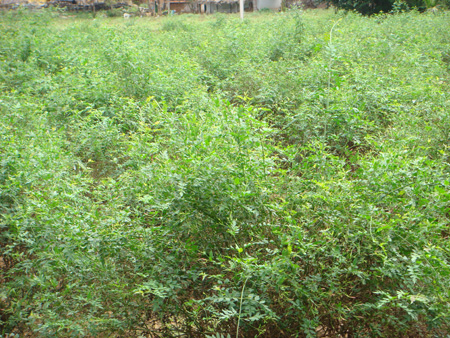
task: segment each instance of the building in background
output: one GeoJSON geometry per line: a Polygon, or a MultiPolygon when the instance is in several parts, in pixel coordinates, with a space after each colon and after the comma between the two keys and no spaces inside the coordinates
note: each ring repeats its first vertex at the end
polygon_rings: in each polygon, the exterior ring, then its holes
{"type": "MultiPolygon", "coordinates": [[[[5,8],[13,8],[19,5],[23,5],[35,8],[47,6],[51,6],[64,7],[68,10],[97,10],[130,6],[137,6],[138,3],[146,7],[139,7],[139,11],[142,15],[146,13],[149,15],[158,15],[170,13],[195,13],[210,14],[218,12],[225,13],[235,13],[239,12],[239,0],[133,0],[100,1],[96,0],[0,0],[0,7],[5,8]]],[[[292,4],[297,3],[297,0],[244,0],[244,11],[255,11],[267,9],[278,11],[284,6],[290,7],[292,4]]],[[[319,0],[303,0],[300,4],[303,2],[305,7],[312,8],[305,3],[307,2],[311,3],[319,0]]]]}
{"type": "Polygon", "coordinates": [[[261,10],[265,9],[276,10],[280,10],[282,5],[282,0],[255,0],[255,10],[261,10]]]}

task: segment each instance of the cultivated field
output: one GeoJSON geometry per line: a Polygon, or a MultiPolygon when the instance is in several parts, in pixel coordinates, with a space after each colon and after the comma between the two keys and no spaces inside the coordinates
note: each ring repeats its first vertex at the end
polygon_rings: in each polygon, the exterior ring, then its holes
{"type": "Polygon", "coordinates": [[[254,13],[241,22],[237,15],[179,16],[160,18],[109,18],[101,13],[63,17],[56,11],[0,12],[0,337],[395,337],[448,337],[450,330],[450,12],[384,14],[364,17],[353,13],[293,10],[282,13],[254,13]]]}

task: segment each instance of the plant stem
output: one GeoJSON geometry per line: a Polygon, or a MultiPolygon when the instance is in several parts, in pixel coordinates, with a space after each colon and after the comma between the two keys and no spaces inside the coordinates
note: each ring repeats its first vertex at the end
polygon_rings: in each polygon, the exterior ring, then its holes
{"type": "Polygon", "coordinates": [[[243,285],[242,292],[241,290],[240,304],[238,318],[236,334],[236,338],[238,338],[239,332],[239,328],[241,313],[242,308],[243,296],[246,284],[249,278],[247,277],[243,285]]]}

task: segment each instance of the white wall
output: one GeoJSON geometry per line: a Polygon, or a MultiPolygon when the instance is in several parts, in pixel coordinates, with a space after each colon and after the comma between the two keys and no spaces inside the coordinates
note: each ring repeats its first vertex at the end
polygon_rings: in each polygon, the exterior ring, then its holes
{"type": "Polygon", "coordinates": [[[260,10],[265,8],[277,10],[281,8],[281,0],[256,0],[256,6],[257,10],[260,10]]]}

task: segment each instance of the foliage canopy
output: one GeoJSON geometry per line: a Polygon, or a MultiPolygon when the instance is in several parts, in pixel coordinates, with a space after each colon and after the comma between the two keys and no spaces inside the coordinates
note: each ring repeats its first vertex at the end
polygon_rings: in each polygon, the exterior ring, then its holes
{"type": "Polygon", "coordinates": [[[450,0],[330,0],[326,1],[339,9],[350,11],[355,11],[367,15],[375,14],[381,12],[388,13],[404,11],[412,9],[416,9],[420,11],[424,11],[428,9],[440,7],[443,8],[450,8],[450,0]]]}

